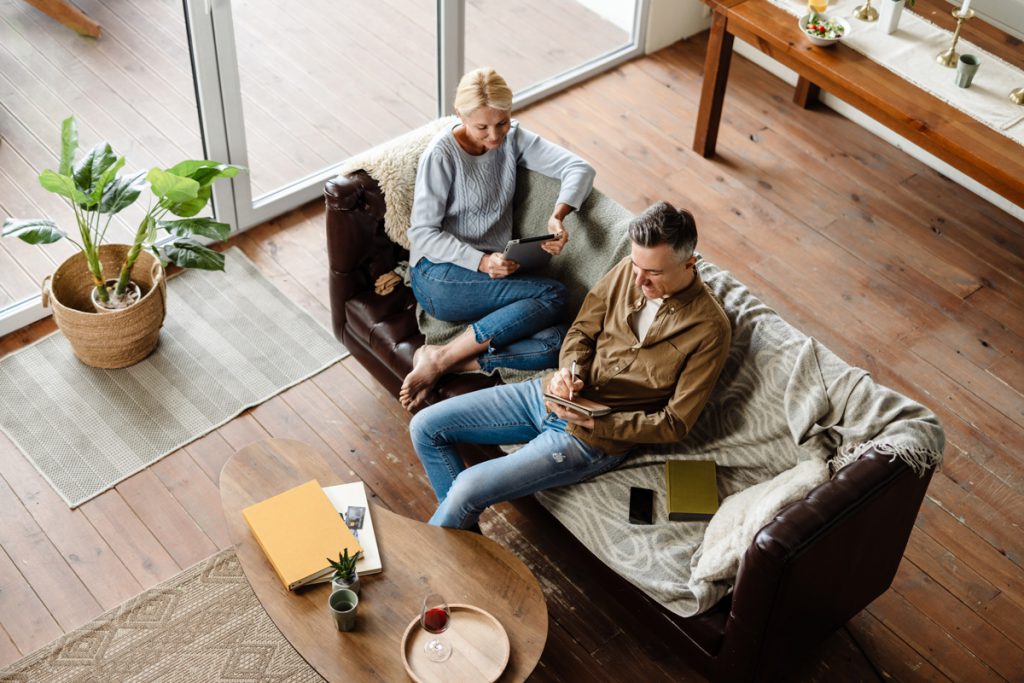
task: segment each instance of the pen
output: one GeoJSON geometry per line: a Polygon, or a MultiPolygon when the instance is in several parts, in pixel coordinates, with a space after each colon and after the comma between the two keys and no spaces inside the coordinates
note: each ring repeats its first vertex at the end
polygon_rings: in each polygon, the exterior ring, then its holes
{"type": "Polygon", "coordinates": [[[574,359],[571,364],[571,380],[569,390],[569,400],[573,400],[573,389],[576,377],[576,372],[577,364],[574,359]]]}

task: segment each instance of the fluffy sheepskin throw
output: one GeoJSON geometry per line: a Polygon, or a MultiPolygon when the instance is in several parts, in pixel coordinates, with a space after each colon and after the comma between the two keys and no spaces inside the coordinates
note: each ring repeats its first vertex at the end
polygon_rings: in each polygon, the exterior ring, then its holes
{"type": "Polygon", "coordinates": [[[376,180],[384,192],[386,212],[384,221],[386,233],[392,240],[406,249],[410,247],[407,235],[409,226],[415,186],[415,177],[419,159],[429,143],[442,128],[453,126],[459,120],[454,115],[435,120],[403,135],[381,144],[347,160],[342,166],[340,176],[362,169],[376,180]]]}

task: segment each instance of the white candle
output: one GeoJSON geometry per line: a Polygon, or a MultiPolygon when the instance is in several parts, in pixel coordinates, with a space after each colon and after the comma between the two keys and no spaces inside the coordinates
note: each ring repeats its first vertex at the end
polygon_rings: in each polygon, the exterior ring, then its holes
{"type": "Polygon", "coordinates": [[[970,7],[972,0],[963,0],[959,13],[962,15],[966,15],[970,7]]]}

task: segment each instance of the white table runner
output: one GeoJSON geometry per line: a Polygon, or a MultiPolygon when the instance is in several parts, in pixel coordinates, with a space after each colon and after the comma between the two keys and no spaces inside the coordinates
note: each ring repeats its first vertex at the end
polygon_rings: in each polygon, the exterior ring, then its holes
{"type": "MultiPolygon", "coordinates": [[[[955,85],[955,68],[949,68],[936,63],[935,56],[949,48],[952,38],[952,32],[939,27],[912,11],[904,10],[896,32],[886,35],[877,22],[864,22],[851,17],[854,8],[862,4],[864,0],[833,0],[826,14],[845,18],[851,25],[851,30],[842,42],[915,85],[1020,144],[1024,144],[1024,106],[1015,104],[1008,99],[1011,89],[1024,87],[1024,71],[961,37],[956,48],[960,54],[973,54],[980,59],[980,67],[970,88],[960,88],[955,85]]],[[[798,17],[808,12],[806,3],[798,0],[768,0],[774,5],[798,17]]],[[[890,0],[874,0],[872,4],[877,8],[878,3],[890,0]]]]}

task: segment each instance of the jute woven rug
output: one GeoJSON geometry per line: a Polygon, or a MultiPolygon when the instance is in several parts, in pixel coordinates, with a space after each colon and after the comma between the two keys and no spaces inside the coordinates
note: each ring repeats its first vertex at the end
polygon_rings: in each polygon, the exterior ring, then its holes
{"type": "MultiPolygon", "coordinates": [[[[271,681],[278,683],[299,683],[324,681],[282,636],[260,604],[247,581],[233,550],[225,550],[99,617],[91,623],[64,636],[0,672],[0,682],[62,683],[73,681],[143,683],[184,681],[210,683],[216,682],[271,681]]],[[[324,629],[334,628],[325,611],[324,629]]]]}
{"type": "Polygon", "coordinates": [[[79,505],[178,448],[220,426],[249,407],[256,405],[326,368],[349,354],[333,335],[276,289],[236,247],[227,252],[226,272],[187,271],[168,281],[168,310],[156,352],[140,363],[120,370],[102,370],[83,365],[73,355],[66,339],[58,332],[0,360],[0,426],[72,508],[79,505]]]}

